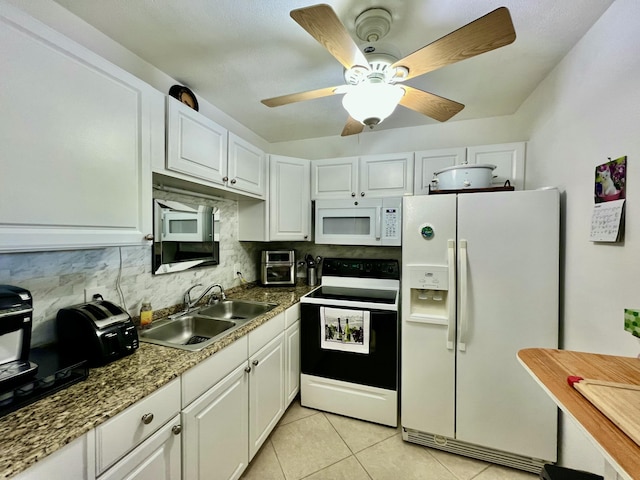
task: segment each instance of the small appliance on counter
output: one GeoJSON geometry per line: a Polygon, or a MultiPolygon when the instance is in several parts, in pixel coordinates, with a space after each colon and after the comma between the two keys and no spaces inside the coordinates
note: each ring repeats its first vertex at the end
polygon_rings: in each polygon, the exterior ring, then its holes
{"type": "Polygon", "coordinates": [[[0,417],[87,378],[88,372],[85,359],[77,360],[68,358],[54,345],[30,348],[33,309],[31,292],[18,286],[0,285],[0,417]]]}
{"type": "Polygon", "coordinates": [[[296,271],[295,250],[282,250],[276,251],[270,250],[266,250],[262,252],[261,260],[260,281],[262,286],[294,286],[296,281],[296,271]]]}
{"type": "Polygon", "coordinates": [[[26,377],[34,375],[37,371],[38,365],[29,361],[29,356],[32,325],[32,296],[28,290],[18,287],[7,285],[0,285],[0,388],[17,382],[26,377]]]}
{"type": "Polygon", "coordinates": [[[60,309],[57,315],[57,333],[60,346],[72,353],[77,359],[87,359],[90,367],[100,366],[135,352],[139,345],[137,330],[128,313],[119,306],[104,300],[97,300],[60,309]]]}

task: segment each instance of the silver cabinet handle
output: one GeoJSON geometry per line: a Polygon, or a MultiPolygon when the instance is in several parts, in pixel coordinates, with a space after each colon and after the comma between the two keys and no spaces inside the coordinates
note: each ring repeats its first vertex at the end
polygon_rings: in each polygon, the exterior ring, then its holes
{"type": "Polygon", "coordinates": [[[304,235],[304,237],[303,237],[305,240],[308,239],[308,235],[304,235]]]}
{"type": "Polygon", "coordinates": [[[250,373],[251,372],[251,368],[252,367],[248,366],[243,370],[247,373],[250,373]]]}
{"type": "Polygon", "coordinates": [[[362,197],[366,196],[365,195],[365,192],[361,192],[360,195],[362,197]]]}
{"type": "Polygon", "coordinates": [[[228,176],[226,176],[221,179],[225,182],[227,182],[229,180],[228,176]]]}
{"type": "Polygon", "coordinates": [[[257,359],[253,361],[252,364],[253,366],[257,366],[259,363],[259,359],[258,361],[257,359]]]}
{"type": "Polygon", "coordinates": [[[355,192],[352,192],[351,195],[351,197],[355,197],[356,196],[355,192]]]}
{"type": "Polygon", "coordinates": [[[148,234],[146,235],[145,235],[144,239],[149,241],[154,240],[154,235],[152,234],[148,234]]]}
{"type": "Polygon", "coordinates": [[[235,178],[230,181],[231,184],[235,184],[237,181],[235,178]]]}
{"type": "Polygon", "coordinates": [[[182,431],[182,425],[178,424],[179,425],[174,425],[172,428],[172,433],[175,435],[179,435],[182,431]]]}
{"type": "Polygon", "coordinates": [[[154,417],[153,413],[147,413],[142,416],[141,420],[143,424],[147,425],[151,423],[153,421],[154,417]]]}

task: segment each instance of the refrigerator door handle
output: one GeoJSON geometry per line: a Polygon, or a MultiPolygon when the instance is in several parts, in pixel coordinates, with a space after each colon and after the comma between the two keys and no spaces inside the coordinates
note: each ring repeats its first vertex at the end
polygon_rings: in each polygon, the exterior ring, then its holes
{"type": "Polygon", "coordinates": [[[448,297],[447,299],[448,303],[448,312],[447,335],[447,349],[452,350],[454,349],[455,334],[455,324],[456,288],[455,241],[455,240],[450,239],[447,241],[448,247],[448,297]]]}
{"type": "Polygon", "coordinates": [[[467,262],[467,240],[461,239],[459,243],[460,259],[460,316],[460,330],[458,342],[458,348],[461,352],[466,350],[466,346],[468,326],[468,307],[467,262]]]}
{"type": "Polygon", "coordinates": [[[375,234],[376,240],[380,240],[381,239],[382,231],[381,233],[382,225],[381,227],[382,219],[381,220],[382,212],[382,208],[378,206],[376,207],[375,222],[375,234]]]}

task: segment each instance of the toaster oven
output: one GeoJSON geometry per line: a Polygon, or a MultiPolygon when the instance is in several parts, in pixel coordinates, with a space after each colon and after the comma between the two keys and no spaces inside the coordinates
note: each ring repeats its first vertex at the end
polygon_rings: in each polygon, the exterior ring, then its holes
{"type": "Polygon", "coordinates": [[[291,250],[281,250],[277,251],[271,250],[262,251],[261,264],[260,281],[263,286],[295,286],[296,272],[295,251],[291,250]]]}
{"type": "Polygon", "coordinates": [[[100,366],[135,352],[139,345],[137,330],[128,313],[119,306],[105,300],[99,300],[60,309],[57,314],[56,325],[59,345],[79,359],[87,359],[90,366],[100,366]]]}

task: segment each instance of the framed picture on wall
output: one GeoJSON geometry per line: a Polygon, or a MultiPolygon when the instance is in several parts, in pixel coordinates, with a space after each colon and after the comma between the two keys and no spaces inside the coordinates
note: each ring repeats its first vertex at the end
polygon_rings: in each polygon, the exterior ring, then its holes
{"type": "Polygon", "coordinates": [[[600,203],[624,199],[625,197],[626,172],[627,164],[627,157],[624,156],[595,167],[595,186],[594,193],[595,203],[600,203]]]}

